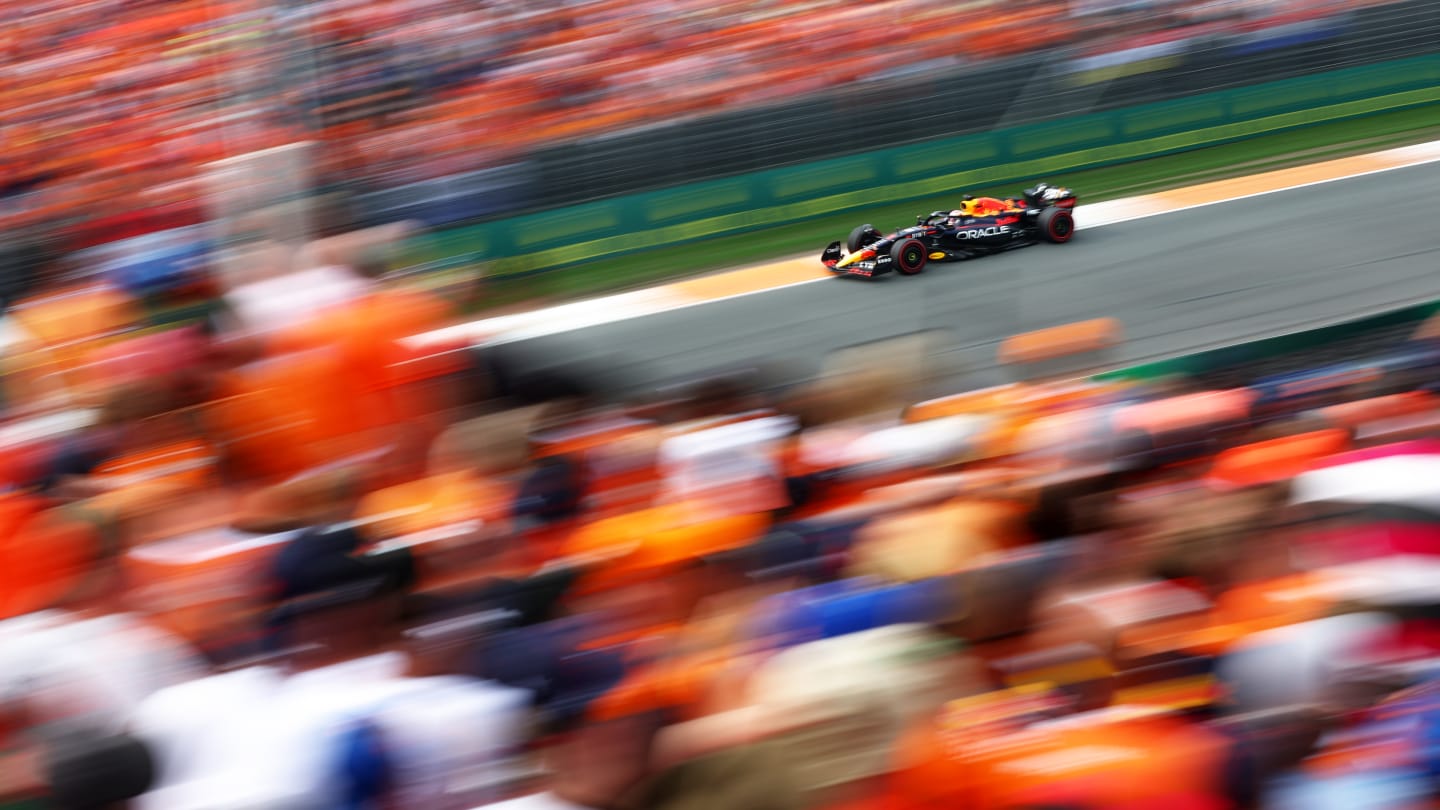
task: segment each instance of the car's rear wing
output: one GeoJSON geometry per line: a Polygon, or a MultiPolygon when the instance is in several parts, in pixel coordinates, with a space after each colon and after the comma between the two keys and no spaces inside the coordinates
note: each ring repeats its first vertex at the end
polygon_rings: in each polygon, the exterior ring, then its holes
{"type": "Polygon", "coordinates": [[[1056,207],[1061,208],[1074,208],[1078,200],[1078,196],[1071,189],[1042,182],[1030,188],[1024,190],[1025,199],[1029,206],[1036,208],[1056,207]]]}

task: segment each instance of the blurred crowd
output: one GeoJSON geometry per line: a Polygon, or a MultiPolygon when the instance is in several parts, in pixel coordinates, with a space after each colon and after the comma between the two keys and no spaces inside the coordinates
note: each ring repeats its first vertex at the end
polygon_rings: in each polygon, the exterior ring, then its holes
{"type": "MultiPolygon", "coordinates": [[[[297,251],[251,242],[218,279],[198,268],[181,293],[206,304],[184,318],[64,264],[4,313],[0,338],[0,807],[297,810],[304,808],[950,808],[1431,808],[1440,774],[1439,605],[1435,334],[1422,334],[1381,360],[1220,387],[1193,380],[1031,382],[928,400],[910,366],[880,352],[801,381],[755,368],[638,392],[568,360],[417,339],[450,322],[455,296],[411,287],[392,247],[403,228],[327,236],[297,251]]],[[[203,220],[202,163],[301,140],[318,142],[317,182],[423,179],[507,161],[537,145],[918,70],[1098,41],[1115,50],[1201,33],[1279,25],[1368,2],[895,3],[558,0],[541,3],[27,0],[5,6],[0,231],[59,223],[77,246],[203,220]]]]}
{"type": "Polygon", "coordinates": [[[832,87],[1027,53],[1052,52],[1084,56],[1204,35],[1263,31],[1382,0],[1203,2],[1196,0],[1071,4],[1041,0],[846,3],[834,0],[756,2],[569,0],[527,3],[390,0],[371,2],[262,3],[255,0],[25,0],[7,5],[0,100],[8,114],[0,125],[0,232],[38,225],[81,231],[70,238],[90,242],[196,222],[205,193],[196,168],[216,159],[304,139],[321,142],[317,183],[401,183],[512,162],[538,146],[735,107],[787,100],[832,87]]]}
{"type": "Polygon", "coordinates": [[[1440,635],[1437,353],[1430,331],[1346,366],[1299,367],[1287,378],[1214,387],[1202,379],[1045,380],[926,399],[917,367],[887,347],[842,356],[812,380],[742,369],[643,391],[616,384],[611,371],[506,350],[420,341],[450,316],[443,301],[396,281],[381,239],[361,232],[307,247],[325,262],[296,275],[246,278],[206,322],[154,330],[139,304],[114,288],[84,284],[45,291],[9,311],[0,472],[0,805],[74,808],[670,808],[1433,808],[1440,768],[1440,635]]]}

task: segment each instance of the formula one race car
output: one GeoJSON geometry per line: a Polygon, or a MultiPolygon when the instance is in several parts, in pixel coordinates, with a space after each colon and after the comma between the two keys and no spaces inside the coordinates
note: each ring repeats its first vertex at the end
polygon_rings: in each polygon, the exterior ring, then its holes
{"type": "Polygon", "coordinates": [[[961,209],[934,212],[917,217],[916,225],[885,235],[868,223],[853,229],[845,243],[833,242],[822,253],[821,262],[835,274],[871,277],[894,271],[906,275],[920,274],[929,261],[954,261],[1035,244],[1042,240],[1058,243],[1068,242],[1074,233],[1073,209],[1078,197],[1069,189],[1041,183],[1024,191],[1022,197],[1007,199],[965,197],[961,209]]]}

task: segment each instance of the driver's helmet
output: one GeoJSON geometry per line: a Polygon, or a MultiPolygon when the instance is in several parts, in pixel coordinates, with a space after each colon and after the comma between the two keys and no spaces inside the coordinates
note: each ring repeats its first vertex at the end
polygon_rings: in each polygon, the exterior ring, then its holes
{"type": "Polygon", "coordinates": [[[956,209],[949,212],[946,224],[952,226],[958,224],[965,215],[964,211],[960,209],[956,209]]]}

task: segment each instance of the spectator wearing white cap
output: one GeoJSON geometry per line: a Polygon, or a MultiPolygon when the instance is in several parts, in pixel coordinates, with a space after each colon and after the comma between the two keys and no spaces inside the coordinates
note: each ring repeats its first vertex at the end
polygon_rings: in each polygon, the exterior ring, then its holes
{"type": "Polygon", "coordinates": [[[0,694],[25,706],[27,715],[35,721],[39,730],[80,725],[111,731],[120,731],[130,713],[153,693],[207,674],[207,664],[188,644],[133,614],[94,615],[58,610],[33,613],[0,623],[0,694]]]}
{"type": "Polygon", "coordinates": [[[143,810],[191,808],[425,808],[466,808],[495,795],[511,754],[521,741],[530,699],[528,692],[442,672],[449,667],[434,656],[435,632],[411,633],[402,641],[376,645],[377,636],[396,630],[395,581],[360,581],[296,599],[284,608],[294,648],[277,663],[259,665],[163,690],[144,704],[134,717],[134,732],[153,746],[160,761],[160,785],[138,801],[143,810]]]}

